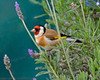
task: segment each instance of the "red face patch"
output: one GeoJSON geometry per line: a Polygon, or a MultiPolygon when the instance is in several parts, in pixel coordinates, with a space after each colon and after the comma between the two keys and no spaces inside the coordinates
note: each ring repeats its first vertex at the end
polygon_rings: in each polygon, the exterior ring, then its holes
{"type": "Polygon", "coordinates": [[[33,34],[36,35],[40,34],[39,33],[39,31],[37,31],[33,34]]]}
{"type": "Polygon", "coordinates": [[[39,34],[40,26],[36,26],[33,28],[37,31],[33,34],[35,35],[38,35],[39,34]]]}
{"type": "Polygon", "coordinates": [[[35,26],[34,29],[40,29],[40,26],[35,26]]]}

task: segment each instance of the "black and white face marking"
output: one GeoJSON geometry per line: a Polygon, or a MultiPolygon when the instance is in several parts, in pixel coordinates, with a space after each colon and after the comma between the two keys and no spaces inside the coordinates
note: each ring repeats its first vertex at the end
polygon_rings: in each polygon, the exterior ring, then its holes
{"type": "Polygon", "coordinates": [[[40,29],[36,29],[34,30],[39,31],[38,35],[35,35],[35,37],[39,37],[43,35],[46,31],[46,28],[42,26],[40,26],[40,29]]]}
{"type": "Polygon", "coordinates": [[[37,33],[37,31],[40,31],[40,29],[35,29],[37,33]]]}

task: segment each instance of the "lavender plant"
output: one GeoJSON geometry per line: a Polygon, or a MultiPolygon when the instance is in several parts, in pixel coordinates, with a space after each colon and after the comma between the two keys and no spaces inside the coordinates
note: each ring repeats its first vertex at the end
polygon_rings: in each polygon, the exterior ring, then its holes
{"type": "MultiPolygon", "coordinates": [[[[65,41],[67,40],[61,40],[62,42],[63,43],[55,48],[56,49],[60,50],[54,54],[57,56],[49,57],[45,56],[40,56],[40,58],[38,59],[36,59],[36,63],[44,63],[45,67],[43,68],[39,67],[35,69],[47,69],[47,72],[41,72],[36,76],[44,74],[49,73],[50,77],[51,80],[73,80],[99,80],[100,78],[98,75],[100,74],[100,63],[97,57],[97,55],[100,55],[100,51],[98,51],[97,46],[99,49],[100,45],[100,9],[99,4],[100,2],[95,0],[96,1],[90,0],[82,0],[78,1],[72,0],[54,0],[49,2],[48,0],[42,0],[42,2],[38,2],[35,0],[29,0],[33,3],[37,3],[42,6],[45,11],[51,18],[47,19],[46,21],[50,24],[51,24],[55,25],[58,32],[59,34],[59,31],[74,37],[83,39],[86,41],[82,44],[77,45],[73,43],[75,42],[69,43],[65,41]],[[60,31],[59,29],[60,27],[60,31]]],[[[42,16],[44,16],[43,14],[42,16]]]]}
{"type": "Polygon", "coordinates": [[[20,18],[27,32],[32,40],[39,50],[41,53],[42,51],[40,47],[39,47],[30,33],[24,21],[24,19],[21,11],[18,3],[17,2],[16,0],[15,5],[16,11],[19,18],[19,20],[20,18]]]}
{"type": "Polygon", "coordinates": [[[10,69],[11,67],[11,65],[9,57],[8,58],[7,54],[5,54],[4,59],[4,63],[6,68],[9,72],[13,80],[15,80],[15,79],[10,69]]]}
{"type": "MultiPolygon", "coordinates": [[[[36,77],[45,74],[49,74],[51,80],[99,80],[100,78],[99,73],[100,75],[100,12],[99,1],[87,0],[82,0],[78,1],[74,0],[52,0],[50,1],[46,0],[42,0],[42,2],[39,2],[35,0],[29,0],[34,3],[42,6],[46,13],[39,16],[40,17],[47,15],[51,17],[50,18],[45,20],[50,24],[56,25],[55,26],[59,35],[60,36],[60,32],[62,32],[71,36],[72,36],[77,39],[78,38],[79,40],[79,38],[84,40],[82,44],[75,44],[75,42],[70,42],[72,43],[67,42],[66,39],[63,39],[62,41],[61,36],[60,38],[61,42],[61,44],[56,47],[52,47],[57,50],[55,51],[57,52],[50,51],[51,55],[48,56],[47,51],[43,52],[40,48],[36,43],[25,24],[23,16],[18,3],[16,1],[15,3],[16,11],[19,17],[24,25],[25,28],[32,40],[35,44],[39,50],[42,54],[36,53],[34,53],[32,49],[28,49],[28,51],[31,57],[34,58],[38,58],[34,60],[37,62],[35,63],[44,63],[45,66],[43,68],[42,66],[36,67],[36,70],[40,69],[44,70],[45,69],[48,71],[42,71],[37,74],[36,77]]],[[[10,69],[10,65],[9,60],[8,58],[8,63],[5,62],[6,67],[9,69],[10,69]]]]}
{"type": "Polygon", "coordinates": [[[34,53],[32,49],[28,49],[28,51],[29,55],[33,58],[37,58],[41,55],[38,53],[34,53]]]}

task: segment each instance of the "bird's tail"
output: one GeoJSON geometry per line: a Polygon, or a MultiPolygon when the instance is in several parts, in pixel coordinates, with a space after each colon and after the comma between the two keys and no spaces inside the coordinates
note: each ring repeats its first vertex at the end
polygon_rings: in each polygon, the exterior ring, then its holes
{"type": "MultiPolygon", "coordinates": [[[[83,43],[83,39],[77,39],[73,38],[70,36],[63,34],[61,34],[61,38],[64,39],[62,38],[67,38],[65,39],[69,42],[75,41],[77,43],[83,43]]],[[[59,35],[58,37],[54,37],[57,39],[59,39],[59,35]]]]}
{"type": "Polygon", "coordinates": [[[69,38],[67,36],[66,40],[70,42],[75,41],[77,43],[83,43],[83,40],[81,39],[69,38]]]}

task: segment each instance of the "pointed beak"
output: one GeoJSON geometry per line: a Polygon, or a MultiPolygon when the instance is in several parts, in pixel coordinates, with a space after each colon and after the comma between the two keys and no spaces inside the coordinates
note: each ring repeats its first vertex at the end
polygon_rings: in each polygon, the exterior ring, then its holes
{"type": "Polygon", "coordinates": [[[36,31],[37,30],[33,29],[30,31],[35,33],[36,31]]]}

